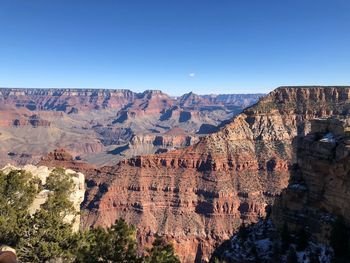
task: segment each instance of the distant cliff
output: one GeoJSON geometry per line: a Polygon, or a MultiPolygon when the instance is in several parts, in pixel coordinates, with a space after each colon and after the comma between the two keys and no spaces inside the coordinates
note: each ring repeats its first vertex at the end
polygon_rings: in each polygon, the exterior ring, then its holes
{"type": "Polygon", "coordinates": [[[129,158],[137,155],[164,152],[193,144],[201,136],[212,133],[218,130],[218,126],[242,111],[248,105],[253,105],[263,94],[225,95],[224,99],[218,95],[207,96],[197,95],[192,92],[176,98],[168,95],[158,90],[147,90],[141,93],[136,93],[129,90],[87,89],[28,89],[0,88],[0,140],[1,144],[0,153],[0,166],[9,163],[20,165],[39,162],[40,158],[57,148],[65,148],[76,157],[99,166],[117,164],[122,158],[129,158]]]}

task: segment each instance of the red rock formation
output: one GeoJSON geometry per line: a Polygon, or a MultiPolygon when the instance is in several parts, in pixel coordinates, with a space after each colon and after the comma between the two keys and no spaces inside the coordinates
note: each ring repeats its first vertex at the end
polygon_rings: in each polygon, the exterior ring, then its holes
{"type": "Polygon", "coordinates": [[[76,170],[81,172],[86,171],[93,171],[96,167],[90,164],[89,164],[75,160],[71,154],[64,149],[62,147],[61,149],[57,149],[52,152],[51,152],[46,156],[42,157],[39,163],[37,164],[52,167],[64,167],[64,168],[76,170]]]}
{"type": "Polygon", "coordinates": [[[292,140],[296,135],[308,132],[310,119],[333,115],[348,114],[350,87],[284,87],[275,90],[253,107],[247,109],[217,133],[201,138],[197,144],[186,148],[159,155],[149,155],[126,160],[114,167],[106,167],[97,172],[96,181],[93,176],[90,183],[90,193],[84,207],[89,211],[85,217],[85,225],[97,225],[108,226],[120,217],[137,226],[141,245],[152,242],[154,233],[159,233],[174,241],[176,250],[183,262],[206,261],[215,246],[232,235],[242,221],[253,222],[260,216],[265,216],[265,206],[272,202],[274,197],[288,184],[289,172],[293,154],[292,140]]]}
{"type": "Polygon", "coordinates": [[[175,98],[156,90],[148,90],[142,93],[135,93],[128,90],[56,89],[6,89],[0,88],[0,162],[0,167],[6,163],[19,164],[36,163],[40,157],[57,148],[62,147],[85,160],[100,166],[115,164],[121,159],[131,157],[140,154],[148,154],[167,151],[175,148],[187,146],[197,141],[199,136],[213,132],[220,123],[232,117],[243,109],[239,101],[245,105],[247,99],[251,103],[255,102],[260,95],[247,95],[237,100],[233,97],[224,103],[213,99],[209,100],[199,95],[191,95],[195,100],[175,98]],[[176,134],[176,129],[182,130],[176,134]],[[234,100],[234,105],[229,104],[234,100]]]}
{"type": "Polygon", "coordinates": [[[42,118],[41,116],[34,114],[31,113],[25,110],[23,111],[20,110],[16,111],[10,110],[12,111],[7,111],[1,112],[0,110],[0,127],[17,127],[15,128],[26,126],[30,126],[34,128],[41,127],[49,127],[51,124],[51,122],[42,118]]]}

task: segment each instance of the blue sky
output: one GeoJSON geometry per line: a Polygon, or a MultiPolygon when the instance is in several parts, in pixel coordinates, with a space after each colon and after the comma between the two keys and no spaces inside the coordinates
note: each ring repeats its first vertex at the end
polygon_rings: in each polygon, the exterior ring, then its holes
{"type": "Polygon", "coordinates": [[[313,84],[332,85],[350,85],[350,0],[150,0],[81,0],[0,0],[0,87],[73,88],[126,88],[136,91],[148,89],[160,89],[172,95],[177,95],[191,91],[201,94],[212,93],[244,93],[267,92],[281,85],[309,85],[313,84]]]}

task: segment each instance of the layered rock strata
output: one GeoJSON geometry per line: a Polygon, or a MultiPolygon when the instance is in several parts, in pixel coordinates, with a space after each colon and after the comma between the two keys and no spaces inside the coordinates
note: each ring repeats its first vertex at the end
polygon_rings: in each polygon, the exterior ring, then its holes
{"type": "Polygon", "coordinates": [[[265,217],[265,207],[275,199],[288,184],[294,154],[293,147],[293,139],[298,135],[304,135],[310,131],[309,121],[314,118],[349,114],[350,87],[283,87],[277,89],[235,118],[218,132],[201,138],[195,145],[163,154],[140,156],[123,161],[112,167],[105,167],[97,171],[89,182],[89,192],[93,194],[87,196],[83,207],[89,211],[83,221],[86,226],[108,226],[121,217],[138,227],[139,240],[141,244],[150,244],[156,232],[162,234],[170,240],[174,240],[176,252],[180,255],[182,262],[194,262],[208,261],[211,253],[215,247],[234,233],[242,222],[248,223],[256,222],[259,217],[265,217]]]}
{"type": "Polygon", "coordinates": [[[0,166],[10,163],[15,165],[34,164],[38,162],[40,158],[57,148],[65,148],[75,156],[86,161],[100,166],[117,164],[122,158],[129,158],[136,155],[162,152],[194,144],[200,136],[217,131],[217,126],[239,113],[247,104],[251,105],[261,98],[262,94],[211,96],[209,100],[204,96],[189,93],[177,98],[168,95],[158,90],[147,90],[141,93],[137,93],[127,90],[87,89],[22,89],[0,88],[0,166]]]}

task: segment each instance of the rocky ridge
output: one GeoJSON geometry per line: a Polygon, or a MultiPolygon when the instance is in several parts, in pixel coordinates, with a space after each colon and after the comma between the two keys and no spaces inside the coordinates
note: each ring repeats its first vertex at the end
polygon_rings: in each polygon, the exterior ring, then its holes
{"type": "Polygon", "coordinates": [[[41,157],[57,148],[65,148],[75,157],[100,166],[117,164],[122,158],[129,158],[139,154],[148,154],[168,151],[195,143],[199,137],[214,132],[221,123],[231,118],[242,110],[248,104],[255,103],[262,94],[230,95],[224,101],[213,97],[209,100],[202,96],[191,93],[175,98],[156,90],[148,90],[141,93],[136,93],[128,90],[78,89],[22,89],[0,88],[0,141],[3,145],[0,149],[0,166],[8,163],[23,165],[29,163],[37,163],[41,157]]]}

